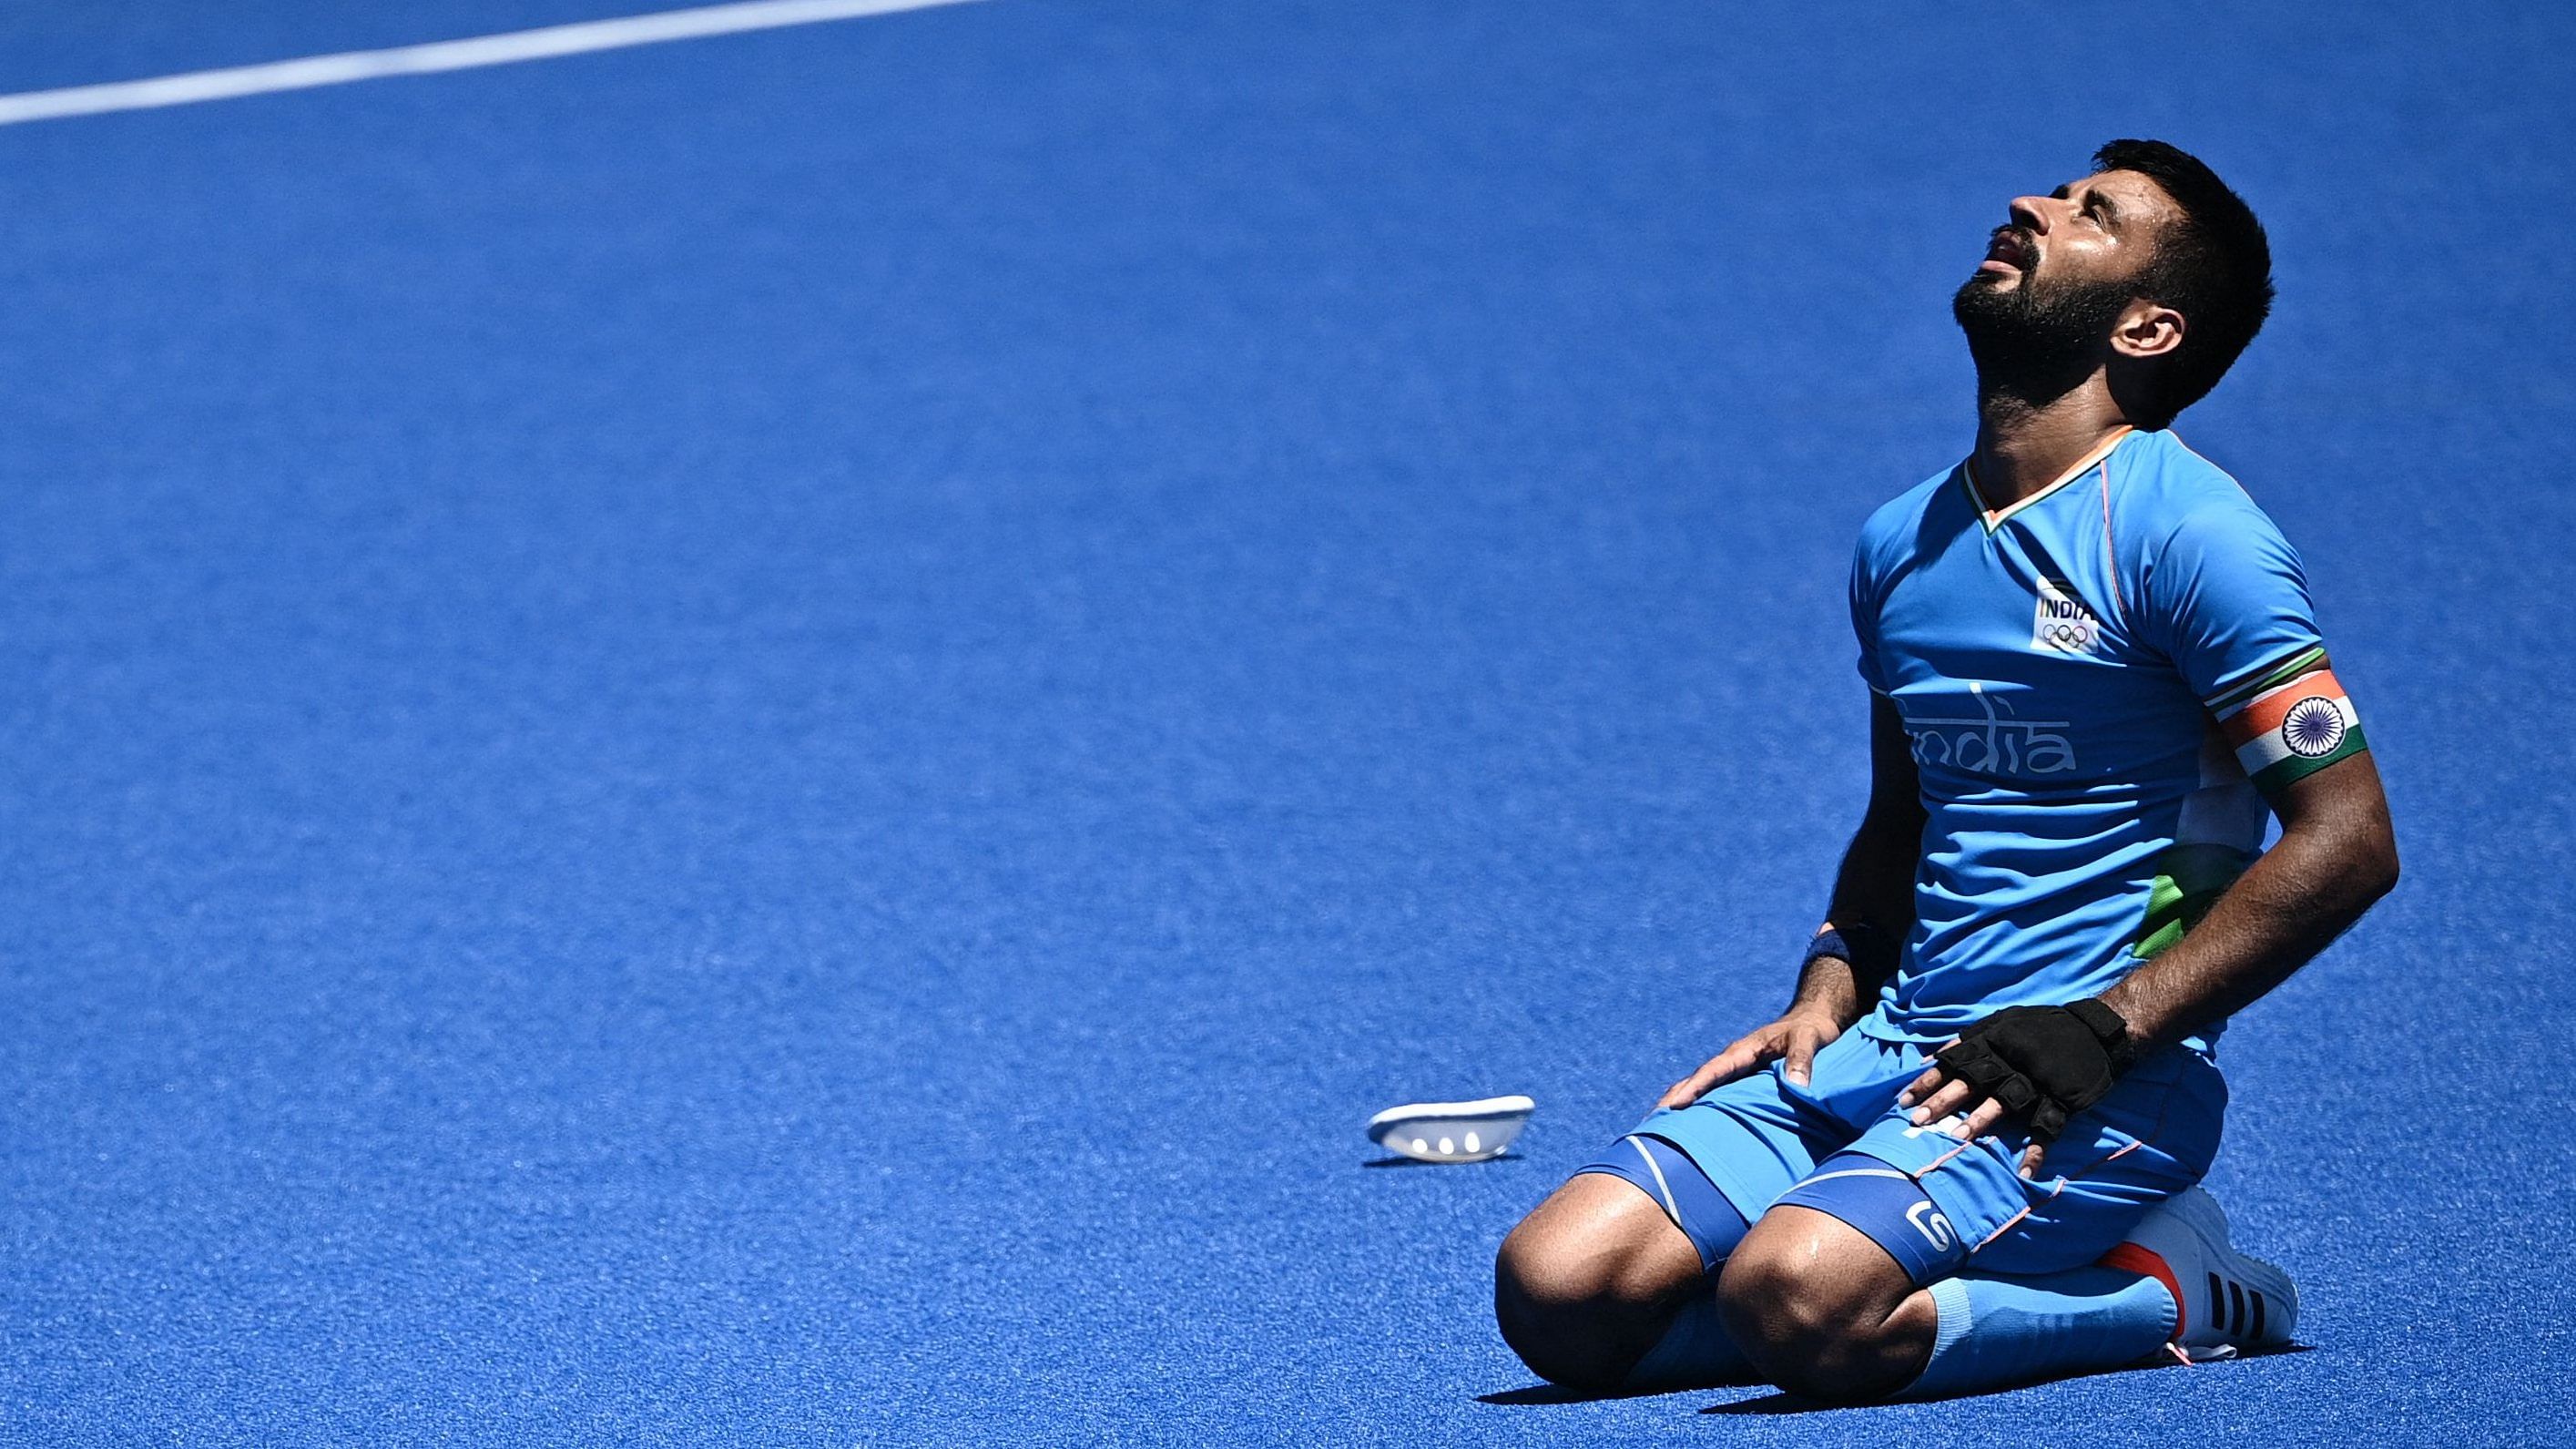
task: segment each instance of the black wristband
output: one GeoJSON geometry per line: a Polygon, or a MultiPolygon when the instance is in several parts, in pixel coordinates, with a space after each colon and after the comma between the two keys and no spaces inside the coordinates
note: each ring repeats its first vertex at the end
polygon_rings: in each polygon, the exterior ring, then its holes
{"type": "Polygon", "coordinates": [[[1844,960],[1864,982],[1882,982],[1894,974],[1898,959],[1898,947],[1884,933],[1862,923],[1845,927],[1829,923],[1808,944],[1801,964],[1821,956],[1844,960]]]}

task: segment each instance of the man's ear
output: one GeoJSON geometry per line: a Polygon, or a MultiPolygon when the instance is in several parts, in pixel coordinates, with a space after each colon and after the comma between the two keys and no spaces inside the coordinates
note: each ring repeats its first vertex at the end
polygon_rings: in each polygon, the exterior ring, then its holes
{"type": "Polygon", "coordinates": [[[2165,355],[2180,347],[2186,326],[2182,314],[2173,309],[2142,300],[2131,302],[2111,331],[2111,345],[2114,352],[2126,357],[2143,359],[2165,355]]]}

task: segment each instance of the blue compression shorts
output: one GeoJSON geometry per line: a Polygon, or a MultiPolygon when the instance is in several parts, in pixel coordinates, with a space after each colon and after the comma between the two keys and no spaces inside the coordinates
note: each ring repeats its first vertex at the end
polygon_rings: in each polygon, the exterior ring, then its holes
{"type": "Polygon", "coordinates": [[[1577,1175],[1595,1173],[1619,1177],[1656,1199],[1676,1226],[1691,1240],[1706,1274],[1718,1272],[1750,1224],[1681,1149],[1660,1138],[1640,1133],[1621,1137],[1607,1155],[1577,1170],[1577,1175]]]}
{"type": "Polygon", "coordinates": [[[1863,1023],[1819,1052],[1806,1087],[1789,1083],[1779,1065],[1720,1087],[1688,1106],[1654,1111],[1588,1172],[1612,1172],[1656,1194],[1651,1173],[1621,1169],[1656,1155],[1630,1147],[1642,1138],[1686,1158],[1696,1175],[1663,1171],[1661,1201],[1714,1272],[1748,1223],[1781,1202],[1828,1212],[1880,1244],[1921,1286],[1970,1267],[1998,1274],[2040,1274],[2090,1264],[2120,1242],[2151,1206],[2199,1181],[2217,1152],[2227,1093],[2216,1066],[2194,1049],[2173,1047],[2135,1066],[2103,1101],[2077,1116],[2049,1149],[2038,1180],[2025,1181],[2017,1169],[2028,1138],[2014,1125],[1973,1144],[1949,1135],[1955,1121],[1914,1127],[1895,1098],[1928,1064],[1922,1045],[1870,1034],[1863,1023]]]}

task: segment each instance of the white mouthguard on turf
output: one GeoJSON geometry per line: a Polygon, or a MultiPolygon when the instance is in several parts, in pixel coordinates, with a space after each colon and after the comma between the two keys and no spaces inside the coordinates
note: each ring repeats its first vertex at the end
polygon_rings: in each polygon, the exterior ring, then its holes
{"type": "Polygon", "coordinates": [[[1372,1116],[1366,1128],[1369,1139],[1387,1150],[1425,1163],[1455,1163],[1488,1160],[1502,1155],[1525,1126],[1534,1109],[1534,1101],[1526,1095],[1509,1095],[1465,1102],[1411,1104],[1391,1108],[1372,1116]]]}

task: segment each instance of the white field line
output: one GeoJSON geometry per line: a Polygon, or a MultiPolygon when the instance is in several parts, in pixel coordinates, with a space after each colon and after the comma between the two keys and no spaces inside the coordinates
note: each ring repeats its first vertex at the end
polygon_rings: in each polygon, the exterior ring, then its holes
{"type": "Polygon", "coordinates": [[[502,65],[657,43],[842,20],[970,2],[966,0],[743,0],[732,3],[376,50],[348,52],[145,79],[0,95],[0,125],[129,110],[156,108],[389,77],[502,65]]]}

